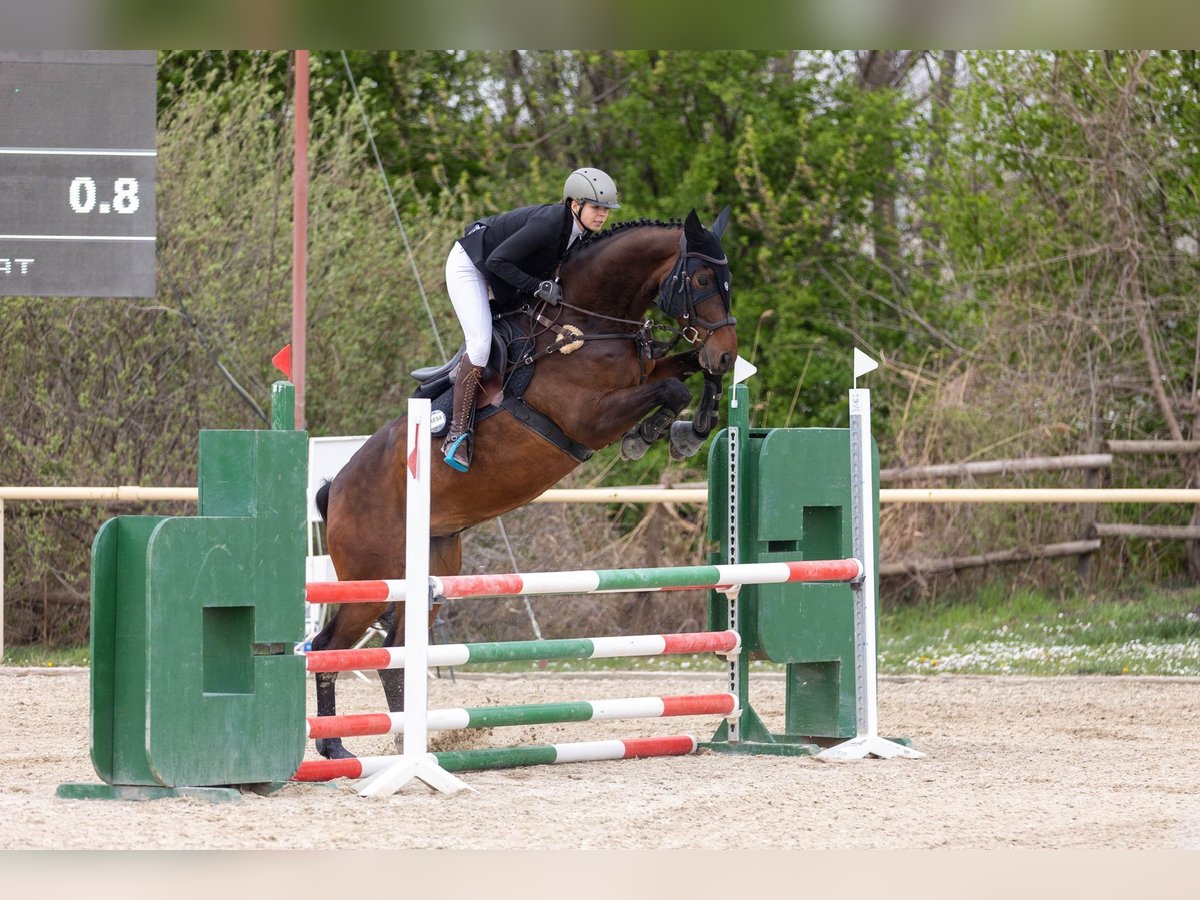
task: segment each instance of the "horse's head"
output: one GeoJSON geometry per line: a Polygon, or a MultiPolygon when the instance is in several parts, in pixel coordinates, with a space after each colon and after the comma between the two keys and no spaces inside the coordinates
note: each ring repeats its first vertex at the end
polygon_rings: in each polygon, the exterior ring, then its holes
{"type": "Polygon", "coordinates": [[[699,346],[699,362],[707,373],[718,375],[731,371],[738,354],[735,320],[731,313],[731,275],[727,257],[722,248],[720,239],[729,223],[730,208],[726,207],[708,229],[704,228],[694,208],[686,217],[676,264],[661,284],[657,304],[663,312],[680,322],[688,339],[699,346]]]}

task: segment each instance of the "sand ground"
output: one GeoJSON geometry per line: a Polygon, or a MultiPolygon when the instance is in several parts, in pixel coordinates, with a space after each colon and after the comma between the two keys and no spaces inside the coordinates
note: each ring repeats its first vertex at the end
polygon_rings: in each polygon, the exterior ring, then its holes
{"type": "MultiPolygon", "coordinates": [[[[192,798],[139,802],[65,801],[54,794],[60,782],[98,782],[89,758],[88,671],[0,668],[0,691],[7,713],[0,722],[0,849],[462,849],[966,849],[1018,848],[1200,850],[1200,679],[1071,677],[1057,678],[939,676],[880,679],[880,732],[908,736],[926,758],[825,763],[809,758],[731,756],[704,752],[691,757],[587,763],[461,774],[476,792],[439,796],[417,782],[386,798],[363,798],[348,779],[328,784],[290,784],[271,796],[245,795],[238,803],[210,804],[192,798]]],[[[693,677],[646,674],[489,676],[460,673],[430,681],[431,705],[445,707],[712,692],[722,689],[720,675],[693,677]]],[[[437,749],[689,733],[708,739],[715,723],[708,719],[653,719],[432,734],[437,749]]],[[[340,712],[372,712],[384,709],[379,685],[342,675],[340,712]]],[[[750,700],[772,729],[782,728],[783,684],[775,679],[757,684],[750,700]]],[[[389,737],[361,737],[347,742],[361,756],[394,752],[389,737]]]]}

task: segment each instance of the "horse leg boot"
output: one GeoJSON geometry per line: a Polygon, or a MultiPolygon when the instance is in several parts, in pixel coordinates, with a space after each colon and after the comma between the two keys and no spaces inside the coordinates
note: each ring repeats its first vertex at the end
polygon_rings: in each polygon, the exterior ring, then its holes
{"type": "MultiPolygon", "coordinates": [[[[318,716],[327,716],[336,714],[335,688],[338,672],[322,672],[316,674],[316,703],[318,716]]],[[[346,749],[340,737],[317,739],[315,743],[317,752],[322,756],[329,759],[353,758],[354,754],[346,749]]]]}
{"type": "Polygon", "coordinates": [[[475,365],[464,355],[453,387],[452,420],[442,445],[445,462],[457,471],[465,472],[469,469],[472,455],[473,427],[476,403],[484,367],[475,365]]]}
{"type": "MultiPolygon", "coordinates": [[[[389,711],[395,713],[404,712],[404,669],[385,669],[378,672],[383,688],[389,711]]],[[[394,743],[398,751],[403,751],[403,732],[401,731],[394,736],[394,743]]]]}

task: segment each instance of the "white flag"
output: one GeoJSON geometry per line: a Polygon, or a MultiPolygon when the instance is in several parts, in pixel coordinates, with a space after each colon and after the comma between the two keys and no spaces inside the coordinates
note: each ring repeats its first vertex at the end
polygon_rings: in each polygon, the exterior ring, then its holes
{"type": "Polygon", "coordinates": [[[757,372],[757,368],[751,363],[743,358],[739,355],[735,362],[732,381],[734,385],[739,384],[747,380],[757,372]]]}
{"type": "Polygon", "coordinates": [[[854,379],[857,380],[861,376],[878,368],[879,364],[857,348],[854,348],[853,354],[853,361],[854,379]]]}

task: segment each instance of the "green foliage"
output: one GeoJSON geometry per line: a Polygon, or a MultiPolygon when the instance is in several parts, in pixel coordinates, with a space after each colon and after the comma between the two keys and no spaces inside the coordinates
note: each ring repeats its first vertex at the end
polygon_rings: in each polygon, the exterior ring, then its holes
{"type": "MultiPolygon", "coordinates": [[[[752,394],[754,426],[845,425],[850,349],[858,346],[885,362],[869,379],[883,466],[1081,452],[1109,438],[1194,437],[1198,327],[1196,311],[1200,63],[1196,51],[1020,52],[496,51],[312,51],[311,58],[306,421],[314,435],[368,433],[402,410],[410,370],[441,360],[461,339],[442,284],[445,253],[465,222],[516,205],[557,199],[565,173],[582,164],[603,167],[619,182],[623,206],[613,220],[683,217],[693,206],[708,222],[728,203],[734,219],[727,236],[742,353],[759,367],[752,394]],[[385,171],[378,171],[364,115],[385,171]]],[[[0,298],[0,484],[193,484],[198,429],[258,427],[276,374],[268,360],[292,335],[292,57],[267,51],[177,51],[159,54],[158,297],[154,302],[0,298]]],[[[69,609],[86,608],[86,547],[107,508],[40,510],[10,506],[6,581],[9,608],[40,640],[69,609]]],[[[884,548],[895,556],[938,556],[1078,537],[1076,512],[1037,510],[1020,515],[979,508],[886,514],[884,548]]],[[[1097,569],[1108,587],[1129,577],[1176,578],[1199,567],[1182,542],[1119,541],[1097,569]]],[[[603,483],[699,481],[704,459],[674,464],[659,447],[631,466],[609,448],[577,477],[603,483]]],[[[1196,484],[1195,456],[1124,462],[1109,472],[1115,486],[1196,484]]],[[[1191,510],[1136,507],[1109,514],[1182,525],[1191,510]]],[[[1070,579],[1069,568],[1051,562],[1012,577],[1025,578],[1070,579]]],[[[636,535],[642,518],[627,508],[613,511],[622,535],[636,535]]],[[[1023,486],[1077,484],[1077,473],[1018,479],[1023,486]]],[[[903,588],[936,595],[935,583],[903,588]]]]}

